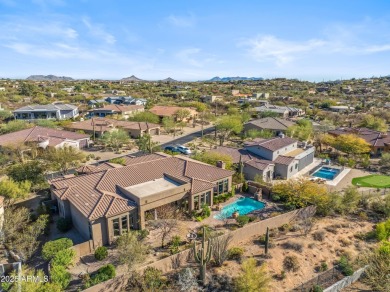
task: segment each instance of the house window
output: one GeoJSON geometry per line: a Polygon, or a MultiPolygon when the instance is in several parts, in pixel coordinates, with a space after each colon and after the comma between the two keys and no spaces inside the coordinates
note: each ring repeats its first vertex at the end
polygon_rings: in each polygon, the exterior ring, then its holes
{"type": "Polygon", "coordinates": [[[293,171],[293,167],[291,165],[290,170],[291,173],[293,171]]]}
{"type": "Polygon", "coordinates": [[[124,233],[128,231],[128,221],[127,216],[123,216],[121,219],[121,233],[124,233]]]}
{"type": "Polygon", "coordinates": [[[228,192],[229,182],[228,178],[227,180],[226,178],[223,182],[223,186],[224,186],[223,192],[228,192]]]}
{"type": "Polygon", "coordinates": [[[295,167],[296,170],[298,168],[298,164],[296,164],[295,167]]]}
{"type": "Polygon", "coordinates": [[[130,228],[133,229],[134,229],[134,216],[133,218],[132,214],[129,215],[130,221],[130,228]]]}
{"type": "Polygon", "coordinates": [[[89,227],[88,225],[89,229],[89,236],[91,240],[92,238],[92,225],[90,221],[89,223],[89,227]]]}
{"type": "Polygon", "coordinates": [[[198,210],[200,206],[199,205],[199,196],[195,196],[194,199],[194,210],[198,210]]]}
{"type": "Polygon", "coordinates": [[[113,226],[114,236],[118,236],[120,235],[120,231],[119,218],[114,219],[112,220],[113,224],[113,226]]]}

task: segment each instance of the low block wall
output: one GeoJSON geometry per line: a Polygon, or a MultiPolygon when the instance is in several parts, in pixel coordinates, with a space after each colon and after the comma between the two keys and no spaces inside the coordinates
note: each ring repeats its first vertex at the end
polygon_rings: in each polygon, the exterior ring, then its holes
{"type": "Polygon", "coordinates": [[[347,287],[358,280],[362,275],[366,269],[368,267],[366,266],[356,271],[350,276],[348,276],[337,282],[331,286],[323,290],[323,292],[336,292],[340,291],[344,288],[347,287]]]}
{"type": "Polygon", "coordinates": [[[84,256],[89,255],[94,252],[93,246],[93,242],[94,241],[90,240],[73,246],[71,247],[76,253],[76,257],[79,258],[84,256]]]}
{"type": "MultiPolygon", "coordinates": [[[[303,215],[309,214],[314,215],[316,208],[315,206],[311,206],[296,210],[286,213],[267,219],[254,223],[249,224],[243,227],[231,232],[232,238],[229,247],[238,245],[243,241],[255,236],[259,236],[265,234],[268,226],[271,229],[287,224],[303,215]]],[[[139,268],[137,271],[142,273],[147,267],[153,267],[161,270],[163,274],[192,263],[193,265],[193,258],[192,249],[188,249],[176,254],[165,258],[139,268]]],[[[128,275],[123,275],[99,284],[85,290],[88,292],[108,292],[121,291],[127,283],[128,275]]]]}

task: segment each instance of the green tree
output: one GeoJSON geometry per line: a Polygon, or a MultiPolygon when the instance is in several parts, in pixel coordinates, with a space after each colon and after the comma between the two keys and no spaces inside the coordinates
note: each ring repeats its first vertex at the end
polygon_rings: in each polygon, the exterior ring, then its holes
{"type": "MultiPolygon", "coordinates": [[[[20,292],[18,291],[27,292],[59,292],[63,291],[61,286],[59,284],[48,282],[48,276],[41,270],[36,270],[32,269],[27,266],[23,266],[21,270],[21,276],[25,277],[26,279],[35,277],[36,279],[40,279],[40,281],[21,281],[10,284],[9,290],[5,291],[14,292],[20,292]]],[[[17,276],[15,271],[12,276],[17,276]]]]}
{"type": "Polygon", "coordinates": [[[360,201],[362,197],[355,186],[350,186],[345,189],[344,193],[341,197],[340,211],[344,214],[349,214],[354,213],[357,209],[360,201]]]}
{"type": "Polygon", "coordinates": [[[36,86],[30,83],[29,83],[24,82],[19,85],[19,89],[18,90],[20,95],[29,96],[31,96],[35,94],[38,90],[36,86]]]}
{"type": "Polygon", "coordinates": [[[207,152],[198,152],[193,155],[192,158],[196,160],[201,161],[208,164],[213,165],[215,166],[218,161],[224,161],[226,165],[226,169],[232,169],[233,161],[232,157],[229,155],[216,152],[209,151],[207,152]]]}
{"type": "Polygon", "coordinates": [[[187,109],[183,109],[185,108],[181,109],[180,109],[176,111],[174,115],[175,115],[175,116],[178,121],[182,121],[189,118],[191,116],[191,112],[187,109]]]}
{"type": "Polygon", "coordinates": [[[68,170],[72,167],[76,167],[79,165],[80,161],[84,159],[85,157],[84,153],[73,147],[64,147],[59,149],[54,148],[48,149],[43,156],[46,161],[49,168],[53,170],[59,171],[63,174],[66,174],[68,170]]]}
{"type": "Polygon", "coordinates": [[[331,198],[329,193],[324,185],[320,185],[305,178],[300,178],[302,179],[282,181],[274,184],[272,188],[272,195],[280,198],[283,203],[287,206],[291,208],[300,208],[308,206],[309,204],[313,204],[317,206],[317,213],[322,215],[326,215],[330,212],[329,207],[331,202],[331,198]]]}
{"type": "Polygon", "coordinates": [[[147,111],[143,111],[145,112],[139,112],[137,113],[133,116],[128,119],[131,121],[142,122],[146,122],[150,123],[159,124],[160,120],[159,116],[147,111]]]}
{"type": "Polygon", "coordinates": [[[242,131],[243,127],[243,124],[241,118],[236,116],[224,116],[217,120],[216,125],[217,134],[219,138],[220,142],[221,147],[222,146],[225,140],[233,133],[238,134],[242,131]]]}
{"type": "Polygon", "coordinates": [[[67,271],[65,267],[60,265],[53,265],[51,268],[50,272],[51,280],[52,282],[57,284],[60,285],[63,290],[65,290],[68,286],[71,280],[71,274],[67,271]]]}
{"type": "Polygon", "coordinates": [[[386,168],[390,168],[390,153],[382,153],[382,155],[379,161],[379,164],[382,166],[380,167],[386,168]]]}
{"type": "Polygon", "coordinates": [[[40,215],[35,222],[30,222],[30,213],[28,209],[23,207],[18,208],[12,207],[6,207],[4,214],[4,224],[3,229],[5,242],[9,248],[14,250],[23,257],[24,260],[29,259],[37,249],[39,245],[38,239],[45,229],[48,223],[48,214],[40,215]]]}
{"type": "Polygon", "coordinates": [[[271,138],[274,136],[275,136],[273,132],[269,130],[263,130],[251,129],[245,132],[245,136],[251,139],[258,138],[271,138]]]}
{"type": "Polygon", "coordinates": [[[107,132],[105,132],[102,136],[100,140],[105,146],[106,147],[112,147],[116,151],[118,152],[120,148],[124,145],[128,144],[130,142],[130,138],[127,132],[121,129],[115,129],[115,130],[107,132]]]}
{"type": "Polygon", "coordinates": [[[256,260],[253,258],[249,258],[242,263],[241,269],[242,271],[240,275],[234,279],[234,291],[241,292],[265,292],[270,291],[270,286],[271,280],[269,276],[268,276],[266,264],[262,264],[261,266],[258,266],[256,260]]]}
{"type": "Polygon", "coordinates": [[[287,129],[287,135],[302,141],[306,141],[310,139],[313,134],[313,128],[311,122],[307,120],[301,120],[297,122],[297,125],[292,126],[287,129]]]}
{"type": "Polygon", "coordinates": [[[32,126],[32,125],[25,122],[26,121],[18,120],[14,120],[12,121],[11,121],[6,124],[1,125],[0,132],[0,134],[5,134],[13,132],[15,132],[26,129],[32,126]]]}
{"type": "Polygon", "coordinates": [[[47,241],[49,242],[45,243],[42,249],[42,255],[43,259],[48,261],[52,259],[61,251],[66,250],[73,246],[73,242],[71,239],[67,238],[61,238],[51,241],[47,241]]]}
{"type": "Polygon", "coordinates": [[[173,132],[173,136],[176,136],[176,132],[177,124],[174,119],[173,117],[164,117],[162,121],[163,126],[166,132],[173,132]]]}
{"type": "Polygon", "coordinates": [[[144,134],[141,138],[140,136],[136,142],[136,143],[140,151],[142,151],[145,153],[152,153],[158,151],[159,148],[160,150],[160,146],[158,142],[154,142],[150,134],[144,134]]]}
{"type": "Polygon", "coordinates": [[[381,132],[387,132],[388,128],[388,126],[385,120],[379,117],[376,117],[370,114],[366,114],[365,116],[364,114],[363,120],[361,124],[361,126],[381,132]]]}
{"type": "Polygon", "coordinates": [[[4,179],[0,181],[0,194],[5,198],[7,206],[13,204],[16,200],[25,198],[29,195],[31,187],[31,183],[30,181],[26,181],[16,182],[12,179],[4,179]]]}
{"type": "Polygon", "coordinates": [[[353,154],[354,155],[369,153],[371,149],[370,144],[363,139],[353,134],[346,134],[344,135],[340,135],[336,137],[332,145],[334,148],[338,150],[348,154],[349,155],[353,154]]]}
{"type": "Polygon", "coordinates": [[[138,232],[133,231],[123,234],[117,239],[116,243],[118,254],[118,259],[122,264],[126,264],[129,270],[134,269],[134,264],[135,265],[144,261],[149,250],[149,247],[143,241],[139,240],[138,236],[138,232]]]}
{"type": "Polygon", "coordinates": [[[52,120],[42,119],[37,119],[39,120],[34,120],[34,124],[36,124],[38,126],[49,128],[57,128],[57,124],[56,122],[52,120]]]}
{"type": "Polygon", "coordinates": [[[12,165],[6,169],[6,174],[12,179],[16,182],[20,182],[28,180],[34,185],[43,183],[46,181],[44,176],[45,170],[45,165],[41,161],[37,160],[29,161],[23,163],[18,163],[12,165]]]}
{"type": "Polygon", "coordinates": [[[13,115],[11,111],[5,110],[0,110],[0,121],[3,121],[9,118],[13,117],[13,115]]]}

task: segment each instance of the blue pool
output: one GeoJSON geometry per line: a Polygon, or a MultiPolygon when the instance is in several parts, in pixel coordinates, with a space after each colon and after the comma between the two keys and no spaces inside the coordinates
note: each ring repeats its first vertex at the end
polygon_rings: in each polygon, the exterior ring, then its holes
{"type": "Polygon", "coordinates": [[[255,210],[263,209],[265,206],[265,204],[261,202],[248,198],[243,197],[228,205],[224,206],[220,212],[213,217],[217,219],[221,220],[232,216],[233,212],[238,211],[240,215],[244,215],[249,213],[255,210]]]}
{"type": "Polygon", "coordinates": [[[317,171],[313,174],[312,175],[312,176],[321,178],[329,180],[333,180],[340,172],[340,169],[337,169],[323,166],[317,171]]]}

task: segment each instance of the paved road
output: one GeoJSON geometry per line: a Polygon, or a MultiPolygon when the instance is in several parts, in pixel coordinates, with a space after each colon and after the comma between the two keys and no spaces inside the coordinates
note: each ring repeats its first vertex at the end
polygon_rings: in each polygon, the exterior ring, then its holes
{"type": "MultiPolygon", "coordinates": [[[[190,142],[195,139],[199,137],[201,137],[201,129],[200,131],[194,132],[177,138],[168,142],[161,144],[162,149],[163,148],[169,145],[182,144],[184,144],[190,142]]],[[[48,179],[52,179],[63,175],[59,172],[54,172],[56,173],[51,173],[46,175],[47,180],[48,179]]],[[[115,158],[124,156],[128,155],[132,155],[137,156],[144,154],[142,151],[135,151],[137,152],[128,153],[116,156],[115,158]]],[[[211,127],[209,128],[204,129],[204,135],[214,132],[215,128],[211,127]]],[[[109,158],[111,159],[101,160],[95,163],[92,163],[92,165],[97,165],[112,159],[114,158],[109,158]]],[[[66,173],[71,174],[76,173],[75,169],[71,169],[66,173]]]]}

